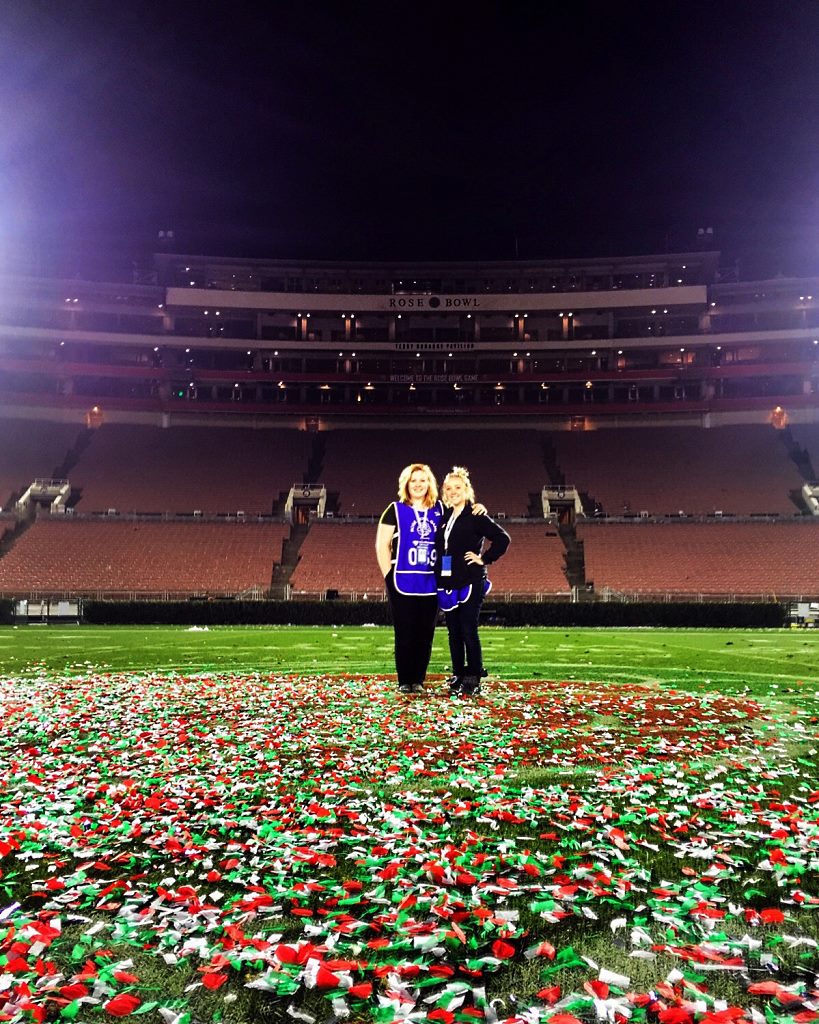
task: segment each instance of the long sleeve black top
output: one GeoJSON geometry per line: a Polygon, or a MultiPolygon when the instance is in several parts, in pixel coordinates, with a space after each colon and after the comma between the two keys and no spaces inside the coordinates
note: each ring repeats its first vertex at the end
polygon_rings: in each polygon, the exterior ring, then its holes
{"type": "Polygon", "coordinates": [[[497,561],[506,551],[510,543],[509,534],[487,515],[472,515],[472,504],[467,502],[453,524],[447,540],[445,527],[452,517],[452,510],[447,508],[436,535],[436,547],[437,555],[435,569],[438,586],[447,590],[460,588],[480,581],[485,573],[485,566],[497,561]],[[482,556],[484,565],[466,563],[465,554],[470,551],[480,555],[484,540],[489,540],[491,545],[482,556]],[[451,556],[452,575],[441,577],[442,558],[445,553],[451,556]]]}

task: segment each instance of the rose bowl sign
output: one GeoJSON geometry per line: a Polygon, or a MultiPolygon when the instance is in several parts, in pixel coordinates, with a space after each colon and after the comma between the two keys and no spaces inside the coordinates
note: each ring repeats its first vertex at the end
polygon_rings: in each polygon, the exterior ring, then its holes
{"type": "Polygon", "coordinates": [[[392,296],[387,299],[387,308],[398,310],[434,310],[457,309],[480,309],[480,299],[474,296],[463,296],[409,295],[407,296],[392,296]]]}

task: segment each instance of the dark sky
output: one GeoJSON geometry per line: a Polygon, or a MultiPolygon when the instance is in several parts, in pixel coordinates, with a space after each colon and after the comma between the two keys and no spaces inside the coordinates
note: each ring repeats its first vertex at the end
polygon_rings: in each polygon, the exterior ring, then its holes
{"type": "Polygon", "coordinates": [[[62,0],[19,2],[0,13],[0,233],[11,250],[63,255],[85,267],[151,252],[158,228],[175,228],[178,251],[316,258],[514,258],[571,256],[634,253],[693,247],[697,226],[713,226],[727,260],[740,255],[750,270],[819,271],[819,2],[712,1],[498,3],[207,3],[62,0]]]}

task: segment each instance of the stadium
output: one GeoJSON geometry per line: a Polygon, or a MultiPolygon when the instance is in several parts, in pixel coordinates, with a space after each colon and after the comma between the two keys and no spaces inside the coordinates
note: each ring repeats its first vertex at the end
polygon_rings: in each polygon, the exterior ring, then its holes
{"type": "Polygon", "coordinates": [[[23,0],[0,11],[0,1024],[546,1024],[810,1024],[819,1018],[819,151],[812,113],[819,90],[819,6],[810,3],[498,4],[245,4],[23,0]]]}
{"type": "Polygon", "coordinates": [[[165,1023],[303,1021],[715,1024],[813,1020],[819,1013],[817,978],[816,660],[813,633],[819,591],[819,278],[737,281],[703,248],[684,254],[561,262],[445,263],[301,263],[159,254],[133,281],[96,281],[7,274],[0,282],[0,526],[0,688],[4,774],[0,788],[0,1021],[96,1020],[139,1015],[165,1023]],[[388,607],[373,548],[377,520],[404,465],[421,458],[442,475],[453,463],[469,466],[481,500],[512,537],[480,625],[489,674],[480,697],[453,699],[447,689],[448,654],[439,628],[423,694],[397,693],[388,607]]]}
{"type": "Polygon", "coordinates": [[[23,617],[80,613],[81,602],[229,598],[382,601],[383,587],[371,552],[374,520],[392,498],[399,468],[420,458],[440,473],[455,463],[469,466],[488,511],[506,521],[515,543],[496,571],[496,602],[764,602],[806,609],[819,598],[819,489],[819,279],[804,278],[738,282],[719,268],[719,253],[702,250],[680,254],[557,262],[449,263],[299,263],[157,254],[138,284],[7,276],[0,283],[0,360],[4,443],[0,479],[4,512],[0,591],[23,617]]]}

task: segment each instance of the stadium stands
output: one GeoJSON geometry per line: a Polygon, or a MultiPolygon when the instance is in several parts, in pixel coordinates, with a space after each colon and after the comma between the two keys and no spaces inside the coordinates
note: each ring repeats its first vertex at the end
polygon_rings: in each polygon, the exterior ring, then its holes
{"type": "Polygon", "coordinates": [[[516,523],[504,523],[512,539],[512,543],[502,559],[490,567],[489,574],[493,584],[493,598],[509,594],[527,598],[539,594],[562,595],[568,594],[570,590],[563,568],[565,551],[564,545],[554,528],[550,528],[544,523],[516,523]]]}
{"type": "Polygon", "coordinates": [[[129,425],[106,425],[96,431],[89,446],[70,475],[72,488],[83,491],[77,508],[83,512],[98,512],[114,508],[121,512],[189,512],[194,511],[231,513],[240,510],[250,514],[271,514],[280,491],[287,491],[293,483],[302,480],[307,467],[309,440],[304,432],[285,429],[256,430],[240,428],[213,429],[188,427],[161,428],[129,425]]]}
{"type": "Polygon", "coordinates": [[[655,514],[711,514],[718,510],[735,514],[794,514],[798,509],[789,495],[803,486],[801,478],[778,432],[767,426],[748,425],[739,427],[729,426],[705,430],[694,428],[626,429],[554,434],[558,462],[567,481],[601,504],[607,516],[646,511],[655,514]]]}
{"type": "MultiPolygon", "coordinates": [[[[375,530],[373,524],[317,522],[313,524],[301,549],[299,562],[291,578],[292,595],[322,595],[329,590],[344,594],[356,593],[381,598],[384,592],[384,583],[376,563],[374,550],[375,530]]],[[[490,569],[494,598],[514,594],[523,596],[569,593],[568,585],[562,570],[564,547],[555,531],[544,524],[506,523],[506,527],[513,540],[506,556],[490,569]]]]}
{"type": "Polygon", "coordinates": [[[541,435],[533,430],[513,429],[488,431],[439,428],[435,430],[335,430],[327,432],[322,481],[329,491],[339,493],[339,511],[345,515],[379,515],[395,496],[398,476],[403,467],[413,462],[426,462],[431,466],[440,483],[446,471],[454,465],[463,465],[469,469],[478,497],[492,513],[503,512],[510,516],[528,515],[529,492],[540,492],[546,477],[541,450],[541,435]]]}
{"type": "Polygon", "coordinates": [[[384,583],[375,558],[375,527],[370,523],[318,522],[313,523],[301,548],[299,561],[290,579],[293,596],[325,594],[328,590],[344,594],[356,593],[360,596],[365,593],[380,598],[384,595],[384,583]]]}
{"type": "MultiPolygon", "coordinates": [[[[816,594],[819,559],[819,522],[807,517],[795,520],[795,502],[811,454],[819,468],[819,427],[799,424],[786,433],[755,425],[701,429],[677,427],[544,434],[526,429],[332,430],[311,434],[294,429],[182,428],[106,425],[93,433],[83,449],[77,425],[5,422],[8,443],[0,450],[0,478],[18,490],[80,457],[68,475],[74,489],[82,488],[77,516],[42,518],[13,537],[14,517],[0,517],[0,594],[267,594],[290,527],[250,521],[255,514],[269,512],[281,493],[306,476],[308,466],[323,447],[322,483],[336,492],[343,519],[312,519],[291,576],[296,544],[290,545],[287,564],[277,572],[276,587],[289,583],[292,596],[357,595],[380,601],[385,589],[374,556],[375,523],[349,522],[345,516],[376,516],[394,496],[398,471],[412,460],[430,460],[440,479],[452,463],[469,466],[479,497],[494,512],[502,511],[513,542],[507,556],[491,569],[495,599],[569,595],[564,539],[544,520],[521,520],[546,477],[544,458],[613,516],[648,512],[652,518],[631,523],[579,520],[575,536],[584,543],[585,577],[600,595],[780,597],[816,594]],[[186,512],[203,511],[203,519],[159,521],[129,516],[186,512]],[[730,514],[787,516],[778,522],[729,521],[730,514]],[[208,521],[208,512],[232,513],[232,523],[208,521]],[[121,516],[90,516],[116,508],[121,516]],[[234,521],[238,510],[246,512],[247,522],[234,521]],[[673,522],[656,522],[662,514],[675,516],[673,522]]],[[[573,584],[583,586],[583,562],[569,540],[573,584]]]]}
{"type": "Polygon", "coordinates": [[[125,520],[41,519],[23,534],[0,561],[0,593],[5,595],[168,594],[237,594],[270,587],[273,565],[281,560],[282,544],[289,534],[289,527],[279,523],[150,522],[125,520]]]}
{"type": "Polygon", "coordinates": [[[82,429],[78,424],[68,424],[37,420],[0,419],[0,508],[7,507],[11,497],[25,491],[35,478],[51,478],[64,461],[82,429]]]}
{"type": "Polygon", "coordinates": [[[578,525],[577,533],[584,546],[587,581],[593,581],[597,594],[608,588],[618,594],[691,596],[696,595],[774,596],[782,597],[816,593],[819,561],[819,522],[761,522],[646,523],[624,524],[590,523],[578,525]]]}

